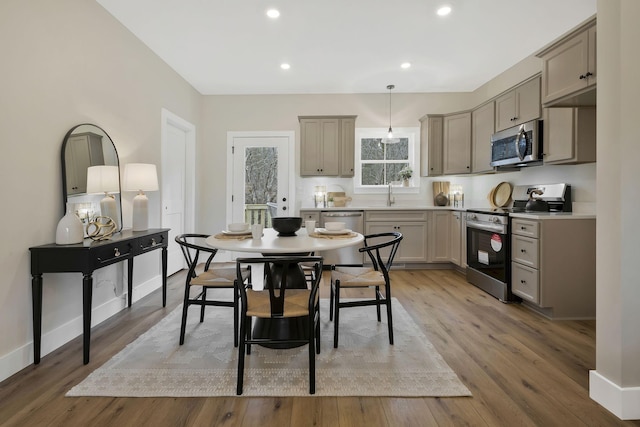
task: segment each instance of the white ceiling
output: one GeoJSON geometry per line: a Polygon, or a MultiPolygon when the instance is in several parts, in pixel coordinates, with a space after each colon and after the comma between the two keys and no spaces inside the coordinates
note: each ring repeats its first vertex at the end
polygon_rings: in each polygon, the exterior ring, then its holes
{"type": "Polygon", "coordinates": [[[596,13],[596,0],[258,0],[95,0],[100,4],[202,94],[384,93],[388,84],[396,85],[394,92],[427,92],[472,91],[596,13]],[[452,14],[443,18],[436,15],[436,9],[445,3],[453,6],[452,14]],[[282,14],[275,20],[266,17],[266,9],[276,7],[282,14]],[[282,61],[292,64],[289,70],[279,68],[282,61]],[[402,61],[413,65],[405,70],[400,68],[402,61]]]}

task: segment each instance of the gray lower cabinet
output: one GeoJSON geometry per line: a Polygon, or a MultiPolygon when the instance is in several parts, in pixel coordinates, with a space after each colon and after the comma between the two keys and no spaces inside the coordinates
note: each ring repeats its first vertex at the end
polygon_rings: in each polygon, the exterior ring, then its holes
{"type": "Polygon", "coordinates": [[[427,262],[427,211],[420,211],[382,210],[380,211],[365,211],[365,234],[373,234],[392,231],[398,231],[404,235],[393,263],[423,263],[427,262]]]}
{"type": "Polygon", "coordinates": [[[428,262],[433,263],[441,263],[450,262],[451,257],[450,232],[451,213],[447,210],[435,211],[429,211],[429,222],[430,226],[429,235],[429,245],[428,262]]]}
{"type": "Polygon", "coordinates": [[[319,227],[320,219],[320,212],[318,211],[309,211],[301,210],[300,213],[300,217],[302,217],[303,223],[303,227],[305,221],[312,220],[316,222],[316,227],[319,227]]]}
{"type": "Polygon", "coordinates": [[[533,220],[518,218],[512,218],[512,292],[523,299],[523,302],[549,318],[563,319],[595,318],[595,219],[555,219],[533,220]]]}

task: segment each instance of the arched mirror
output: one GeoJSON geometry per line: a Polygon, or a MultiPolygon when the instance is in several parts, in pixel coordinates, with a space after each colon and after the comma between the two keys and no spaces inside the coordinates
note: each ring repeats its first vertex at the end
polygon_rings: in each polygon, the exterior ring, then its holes
{"type": "Polygon", "coordinates": [[[70,205],[71,210],[77,214],[85,225],[98,216],[110,216],[116,223],[118,232],[122,229],[122,215],[120,189],[119,159],[114,143],[104,130],[94,124],[80,124],[69,130],[64,139],[61,152],[63,191],[63,198],[66,214],[66,204],[70,205]]]}

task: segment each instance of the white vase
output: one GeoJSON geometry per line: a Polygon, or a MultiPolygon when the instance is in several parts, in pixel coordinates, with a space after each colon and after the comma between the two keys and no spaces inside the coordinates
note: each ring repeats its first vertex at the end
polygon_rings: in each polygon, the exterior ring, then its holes
{"type": "Polygon", "coordinates": [[[409,187],[409,179],[403,179],[403,186],[405,187],[409,187]]]}
{"type": "Polygon", "coordinates": [[[82,243],[84,236],[83,229],[83,225],[77,215],[71,211],[68,203],[67,205],[67,212],[58,223],[56,231],[56,244],[63,245],[82,243]]]}

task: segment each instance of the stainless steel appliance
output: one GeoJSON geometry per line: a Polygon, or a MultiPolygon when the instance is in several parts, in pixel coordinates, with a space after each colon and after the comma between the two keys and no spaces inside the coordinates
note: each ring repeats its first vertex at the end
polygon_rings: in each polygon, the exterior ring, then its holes
{"type": "MultiPolygon", "coordinates": [[[[321,211],[320,216],[320,222],[319,227],[323,227],[326,222],[336,221],[345,223],[345,228],[363,234],[364,232],[364,211],[321,211]]],[[[330,251],[326,251],[321,254],[324,258],[324,265],[337,264],[356,264],[361,265],[364,261],[364,255],[358,249],[362,246],[354,246],[330,251]]]]}
{"type": "Polygon", "coordinates": [[[542,121],[534,120],[514,127],[503,130],[492,135],[491,140],[491,160],[490,165],[494,167],[518,167],[542,163],[542,121]]]}
{"type": "Polygon", "coordinates": [[[510,266],[511,259],[510,250],[510,227],[508,213],[504,210],[497,212],[490,212],[479,210],[468,210],[466,214],[467,234],[467,270],[466,275],[467,281],[477,286],[504,302],[520,300],[511,293],[510,278],[511,271],[510,266]]]}
{"type": "MultiPolygon", "coordinates": [[[[511,224],[510,213],[526,212],[527,203],[532,192],[538,193],[538,199],[548,204],[549,213],[572,212],[571,186],[563,183],[559,184],[523,185],[515,186],[511,196],[514,204],[510,207],[493,209],[489,208],[467,209],[466,217],[467,247],[467,268],[466,275],[467,281],[484,290],[504,302],[515,302],[521,299],[511,293],[511,224]]],[[[535,214],[544,214],[539,211],[535,214]]]]}

